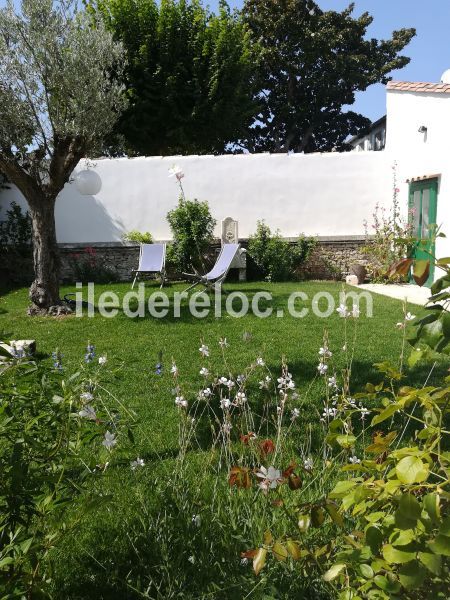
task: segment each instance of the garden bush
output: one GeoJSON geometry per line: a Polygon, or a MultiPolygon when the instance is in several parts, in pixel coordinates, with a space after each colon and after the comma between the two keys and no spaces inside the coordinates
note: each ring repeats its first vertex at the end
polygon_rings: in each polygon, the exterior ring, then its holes
{"type": "Polygon", "coordinates": [[[86,515],[100,505],[104,505],[108,498],[95,493],[92,487],[87,489],[88,479],[95,479],[99,470],[106,468],[112,451],[128,422],[131,428],[135,424],[130,411],[123,411],[121,406],[101,384],[107,357],[96,358],[94,345],[88,344],[84,362],[72,370],[65,367],[63,357],[57,349],[53,354],[52,366],[48,366],[26,354],[26,349],[18,346],[0,346],[0,470],[1,474],[0,505],[0,597],[5,598],[47,598],[53,579],[51,559],[53,550],[67,535],[75,535],[81,515],[86,515]]]}
{"type": "Polygon", "coordinates": [[[124,241],[133,242],[144,244],[150,244],[153,242],[153,238],[150,232],[141,232],[137,230],[133,230],[124,234],[123,234],[122,238],[124,241]]]}
{"type": "MultiPolygon", "coordinates": [[[[6,212],[6,219],[0,222],[0,268],[3,273],[2,279],[16,282],[17,283],[25,283],[32,279],[31,259],[32,255],[31,234],[31,220],[28,212],[24,213],[19,205],[12,201],[9,208],[6,212]]],[[[2,181],[0,177],[0,190],[2,185],[2,181]]]]}
{"type": "Polygon", "coordinates": [[[178,206],[167,214],[167,219],[170,225],[173,237],[173,243],[169,246],[167,258],[169,264],[179,272],[192,271],[192,268],[205,271],[206,257],[214,238],[213,234],[216,221],[211,215],[208,203],[195,200],[187,200],[182,196],[179,200],[178,206]]]}
{"type": "Polygon", "coordinates": [[[248,250],[249,254],[256,264],[260,275],[269,281],[285,281],[295,279],[295,269],[306,262],[316,244],[315,239],[301,236],[296,243],[291,243],[283,239],[277,230],[273,235],[269,226],[262,221],[258,221],[256,233],[249,240],[248,250]]]}
{"type": "Polygon", "coordinates": [[[392,203],[389,210],[377,204],[372,216],[373,220],[371,226],[365,221],[366,244],[362,250],[367,262],[367,269],[370,280],[376,283],[401,282],[407,281],[407,274],[398,274],[393,276],[390,270],[392,265],[408,256],[411,248],[412,240],[412,225],[409,213],[406,219],[402,218],[398,196],[399,190],[397,183],[396,164],[393,164],[393,180],[392,203]]]}

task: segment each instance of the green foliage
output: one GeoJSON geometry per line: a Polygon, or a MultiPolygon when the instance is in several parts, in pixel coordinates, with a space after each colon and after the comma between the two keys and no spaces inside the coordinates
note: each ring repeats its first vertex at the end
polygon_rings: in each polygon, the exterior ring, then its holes
{"type": "Polygon", "coordinates": [[[173,242],[169,248],[168,262],[181,272],[194,268],[204,268],[205,256],[213,240],[213,233],[216,221],[210,214],[208,203],[195,200],[187,200],[181,196],[177,207],[168,213],[167,217],[173,236],[173,242]]]}
{"type": "Polygon", "coordinates": [[[368,274],[373,282],[380,283],[405,281],[408,273],[397,273],[394,277],[391,271],[391,266],[397,263],[406,257],[410,251],[412,240],[412,222],[402,219],[400,203],[398,196],[396,164],[393,164],[393,191],[392,203],[389,211],[377,204],[373,214],[373,222],[370,229],[366,220],[364,224],[366,235],[366,245],[361,249],[367,260],[368,274]]]}
{"type": "Polygon", "coordinates": [[[415,34],[415,29],[403,29],[394,32],[390,40],[367,39],[366,32],[374,19],[366,12],[357,18],[352,18],[353,4],[342,12],[322,11],[313,0],[287,0],[283,2],[276,0],[246,0],[243,9],[244,18],[250,30],[252,39],[262,47],[262,55],[257,70],[263,106],[244,144],[250,151],[299,152],[342,150],[349,149],[346,140],[349,134],[357,134],[369,124],[368,119],[353,112],[343,112],[343,106],[353,104],[356,92],[365,90],[369,85],[379,82],[386,83],[392,70],[400,69],[409,63],[409,59],[399,54],[415,34]]]}
{"type": "Polygon", "coordinates": [[[6,212],[6,220],[0,222],[0,253],[13,253],[21,255],[29,255],[31,248],[31,221],[28,211],[24,214],[21,208],[16,202],[12,202],[9,209],[6,212]]]}
{"type": "MultiPolygon", "coordinates": [[[[95,5],[108,27],[125,46],[129,61],[127,72],[127,93],[130,103],[115,131],[125,142],[123,152],[148,155],[223,153],[229,144],[244,136],[258,110],[258,103],[255,98],[254,67],[257,56],[256,47],[252,45],[239,13],[231,13],[225,1],[220,3],[218,15],[213,14],[197,0],[188,1],[182,0],[98,0],[95,5]]],[[[122,145],[110,140],[116,151],[122,145]]]]}
{"type": "MultiPolygon", "coordinates": [[[[61,354],[55,351],[53,368],[38,363],[18,349],[12,348],[9,353],[3,347],[0,374],[0,467],[2,484],[0,489],[0,590],[2,598],[46,598],[52,578],[51,558],[53,549],[69,534],[73,534],[77,528],[80,514],[87,515],[109,499],[91,490],[84,494],[87,480],[94,477],[97,462],[105,464],[112,453],[100,442],[107,429],[117,435],[119,419],[118,405],[103,391],[100,371],[104,368],[91,363],[79,367],[76,371],[66,375],[61,354]]],[[[120,427],[126,426],[127,415],[123,415],[120,427]]],[[[89,346],[91,359],[95,353],[93,347],[89,346]]]]}
{"type": "Polygon", "coordinates": [[[133,230],[124,234],[123,234],[122,238],[124,241],[135,242],[143,244],[150,244],[153,242],[153,238],[150,232],[141,232],[137,230],[133,230]]]}
{"type": "Polygon", "coordinates": [[[79,159],[73,162],[80,153],[84,156],[95,151],[105,134],[110,131],[124,102],[122,82],[109,74],[120,76],[123,69],[124,55],[122,46],[114,41],[100,21],[92,28],[92,19],[85,11],[78,11],[74,0],[69,0],[63,4],[45,0],[24,1],[20,8],[14,3],[9,3],[0,10],[0,53],[3,59],[0,71],[0,103],[2,110],[0,125],[0,166],[12,183],[18,182],[18,172],[12,165],[19,166],[33,178],[39,189],[47,174],[54,185],[62,185],[56,191],[55,197],[69,177],[79,159]],[[55,161],[65,157],[69,152],[71,157],[63,174],[67,179],[59,181],[55,172],[55,161]]]}
{"type": "Polygon", "coordinates": [[[295,269],[302,264],[306,262],[316,243],[315,239],[301,236],[295,244],[289,242],[283,239],[277,230],[273,235],[268,225],[262,221],[258,221],[256,233],[249,238],[248,252],[255,262],[261,273],[268,281],[284,281],[295,278],[295,269]]]}

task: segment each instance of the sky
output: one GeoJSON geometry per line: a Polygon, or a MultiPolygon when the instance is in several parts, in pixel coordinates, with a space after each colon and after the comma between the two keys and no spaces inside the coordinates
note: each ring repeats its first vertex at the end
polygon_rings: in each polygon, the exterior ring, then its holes
{"type": "MultiPolygon", "coordinates": [[[[394,80],[439,82],[442,74],[446,69],[450,69],[450,0],[354,0],[355,4],[354,14],[358,16],[364,12],[368,12],[375,18],[368,32],[368,36],[387,39],[395,29],[414,27],[417,31],[416,36],[402,53],[411,58],[411,62],[404,69],[392,72],[394,80]]],[[[374,121],[386,113],[386,96],[384,86],[379,84],[371,86],[364,92],[358,93],[352,109],[363,114],[374,121]]],[[[323,10],[342,10],[350,4],[350,0],[315,0],[323,10]]],[[[231,7],[241,8],[244,0],[227,0],[231,7]]],[[[208,4],[214,11],[219,3],[215,0],[208,0],[208,4]]]]}

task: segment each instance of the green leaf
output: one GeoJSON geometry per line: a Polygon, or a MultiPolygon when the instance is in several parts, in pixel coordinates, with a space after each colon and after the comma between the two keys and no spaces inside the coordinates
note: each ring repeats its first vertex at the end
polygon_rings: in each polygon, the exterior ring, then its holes
{"type": "Polygon", "coordinates": [[[403,483],[409,485],[425,481],[428,477],[429,473],[429,469],[428,464],[423,463],[418,457],[412,456],[407,456],[399,461],[396,467],[396,473],[399,480],[403,483]]]}
{"type": "Polygon", "coordinates": [[[372,579],[374,576],[374,572],[372,568],[368,565],[364,563],[360,565],[360,571],[363,577],[367,579],[372,579]]]}
{"type": "Polygon", "coordinates": [[[331,567],[323,576],[324,581],[329,582],[333,580],[345,569],[346,565],[347,564],[336,564],[331,567]]]}
{"type": "Polygon", "coordinates": [[[338,509],[334,503],[328,502],[327,503],[325,507],[325,508],[334,523],[340,527],[344,527],[344,523],[342,515],[339,513],[338,509]]]}
{"type": "Polygon", "coordinates": [[[400,591],[401,587],[398,581],[388,579],[388,578],[383,575],[377,575],[374,577],[374,581],[377,586],[384,591],[390,593],[396,593],[400,591]]]}
{"type": "Polygon", "coordinates": [[[329,495],[330,498],[340,498],[346,495],[348,491],[355,487],[357,484],[357,482],[353,480],[344,480],[338,482],[329,495]]]}
{"type": "Polygon", "coordinates": [[[446,536],[450,536],[450,515],[448,515],[443,521],[439,529],[439,533],[446,536]]]}
{"type": "Polygon", "coordinates": [[[422,552],[418,552],[418,557],[421,563],[430,571],[437,576],[440,573],[442,564],[442,557],[438,554],[422,552]]]}
{"type": "Polygon", "coordinates": [[[426,575],[426,571],[422,565],[416,560],[404,565],[400,568],[399,573],[399,578],[401,583],[403,587],[409,590],[416,590],[421,587],[425,579],[426,575]]]}
{"type": "Polygon", "coordinates": [[[429,548],[436,554],[440,554],[446,556],[450,556],[450,537],[440,534],[433,541],[429,543],[429,548]]]}
{"type": "Polygon", "coordinates": [[[371,426],[374,426],[384,421],[389,418],[399,410],[399,405],[395,404],[391,404],[386,408],[379,414],[373,417],[372,421],[371,422],[371,426]]]}
{"type": "Polygon", "coordinates": [[[390,536],[389,540],[392,545],[397,547],[398,546],[402,546],[407,545],[415,539],[416,535],[413,529],[400,530],[396,529],[390,536]]]}
{"type": "Polygon", "coordinates": [[[434,524],[438,523],[440,519],[440,499],[438,494],[434,493],[426,494],[423,499],[423,503],[425,510],[434,524]]]}
{"type": "Polygon", "coordinates": [[[356,438],[354,435],[348,434],[341,434],[336,437],[336,442],[342,447],[348,449],[354,446],[355,442],[356,442],[356,438]]]}
{"type": "Polygon", "coordinates": [[[280,561],[284,561],[287,559],[288,555],[288,551],[286,547],[278,541],[277,540],[273,546],[272,551],[276,559],[280,561]]]}
{"type": "Polygon", "coordinates": [[[385,544],[382,549],[382,553],[385,560],[390,564],[397,564],[407,563],[415,559],[415,552],[407,552],[400,550],[389,544],[385,544]]]}
{"type": "Polygon", "coordinates": [[[383,541],[383,534],[379,528],[371,525],[366,529],[365,535],[365,539],[367,544],[370,548],[373,554],[373,555],[377,555],[383,541]]]}

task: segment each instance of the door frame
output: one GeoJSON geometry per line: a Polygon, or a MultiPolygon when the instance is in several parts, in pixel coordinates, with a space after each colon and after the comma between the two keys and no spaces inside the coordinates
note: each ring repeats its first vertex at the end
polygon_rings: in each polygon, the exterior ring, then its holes
{"type": "MultiPolygon", "coordinates": [[[[439,183],[439,178],[436,176],[425,179],[411,180],[409,182],[408,201],[408,213],[410,222],[413,217],[410,210],[414,207],[414,196],[415,192],[420,191],[429,190],[430,192],[428,218],[428,225],[430,229],[430,239],[432,234],[431,226],[436,226],[437,222],[437,206],[439,183]]],[[[430,287],[434,280],[434,275],[435,267],[434,262],[430,262],[430,271],[429,276],[424,286],[430,287]]],[[[435,241],[433,238],[429,251],[433,258],[435,257],[435,241]]],[[[413,247],[411,252],[411,256],[413,259],[416,247],[413,247]]],[[[421,213],[422,215],[422,200],[423,196],[421,196],[421,213]]],[[[414,281],[411,274],[410,281],[414,281]]]]}

